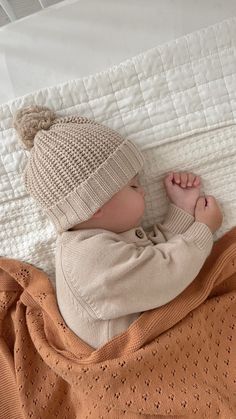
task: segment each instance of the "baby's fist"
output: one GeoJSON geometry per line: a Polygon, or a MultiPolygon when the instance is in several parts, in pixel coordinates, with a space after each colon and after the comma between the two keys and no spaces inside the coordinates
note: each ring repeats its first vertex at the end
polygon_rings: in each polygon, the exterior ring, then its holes
{"type": "Polygon", "coordinates": [[[168,197],[172,203],[194,216],[194,211],[197,200],[200,194],[200,188],[201,184],[200,177],[190,172],[169,172],[164,179],[164,183],[168,197]]]}

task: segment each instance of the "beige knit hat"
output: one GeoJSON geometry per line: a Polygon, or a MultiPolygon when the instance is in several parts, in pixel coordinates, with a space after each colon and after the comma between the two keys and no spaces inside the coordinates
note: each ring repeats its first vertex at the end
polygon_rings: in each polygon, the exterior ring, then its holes
{"type": "Polygon", "coordinates": [[[32,149],[23,175],[23,179],[27,192],[40,204],[54,224],[58,233],[62,233],[75,225],[88,219],[123,187],[142,169],[144,161],[142,154],[130,140],[123,138],[120,134],[105,126],[85,117],[77,116],[58,117],[50,108],[33,105],[18,110],[13,117],[13,125],[17,132],[23,148],[28,150],[32,149]]]}

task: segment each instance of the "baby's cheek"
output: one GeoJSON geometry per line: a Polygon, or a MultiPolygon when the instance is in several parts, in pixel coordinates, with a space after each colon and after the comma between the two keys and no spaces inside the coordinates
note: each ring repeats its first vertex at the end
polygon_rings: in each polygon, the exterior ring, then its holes
{"type": "Polygon", "coordinates": [[[140,212],[142,212],[143,213],[145,209],[145,201],[143,197],[141,197],[141,199],[139,201],[138,206],[140,210],[140,212]]]}

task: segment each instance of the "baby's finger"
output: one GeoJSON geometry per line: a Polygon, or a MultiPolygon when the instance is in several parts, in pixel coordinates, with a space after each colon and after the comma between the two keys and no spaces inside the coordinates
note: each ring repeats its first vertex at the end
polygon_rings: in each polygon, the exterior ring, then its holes
{"type": "Polygon", "coordinates": [[[181,182],[180,173],[178,172],[174,172],[173,175],[174,175],[174,179],[175,183],[179,184],[181,182]]]}
{"type": "Polygon", "coordinates": [[[174,176],[173,177],[173,172],[169,172],[168,175],[168,179],[173,180],[174,176]]]}
{"type": "Polygon", "coordinates": [[[196,176],[193,184],[195,185],[193,186],[199,186],[201,182],[200,176],[196,176]]]}
{"type": "Polygon", "coordinates": [[[172,186],[173,180],[173,172],[168,172],[170,173],[167,173],[163,180],[163,182],[166,188],[168,188],[171,184],[172,186]]]}
{"type": "Polygon", "coordinates": [[[164,180],[165,181],[172,181],[173,177],[173,172],[168,172],[165,177],[164,180]]]}
{"type": "Polygon", "coordinates": [[[186,188],[187,186],[188,177],[186,172],[182,172],[181,175],[181,187],[186,188]]]}
{"type": "Polygon", "coordinates": [[[187,185],[188,187],[192,187],[193,186],[194,178],[195,180],[195,175],[191,172],[189,172],[188,175],[188,180],[187,185]]]}

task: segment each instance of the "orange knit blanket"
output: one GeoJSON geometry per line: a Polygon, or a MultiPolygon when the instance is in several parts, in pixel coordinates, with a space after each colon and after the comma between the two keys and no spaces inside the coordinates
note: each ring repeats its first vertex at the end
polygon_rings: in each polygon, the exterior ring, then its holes
{"type": "Polygon", "coordinates": [[[34,418],[39,419],[88,419],[125,418],[130,419],[147,418],[209,418],[236,419],[236,227],[215,242],[211,253],[197,277],[188,288],[172,301],[164,306],[144,313],[124,332],[96,350],[83,342],[65,324],[58,309],[55,292],[46,274],[33,266],[14,259],[0,258],[0,378],[0,419],[34,418]]]}

